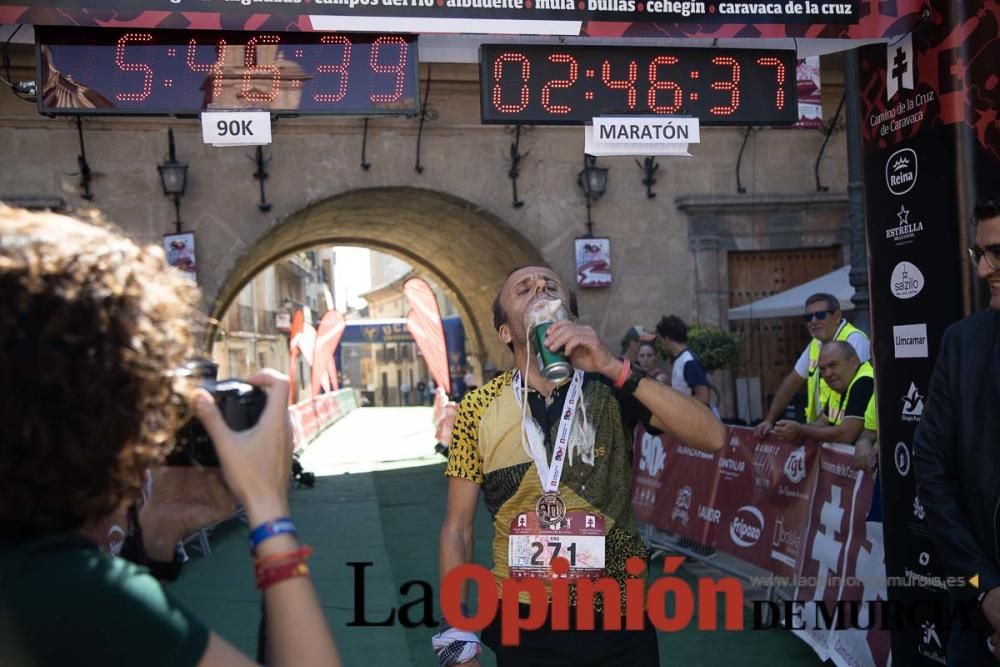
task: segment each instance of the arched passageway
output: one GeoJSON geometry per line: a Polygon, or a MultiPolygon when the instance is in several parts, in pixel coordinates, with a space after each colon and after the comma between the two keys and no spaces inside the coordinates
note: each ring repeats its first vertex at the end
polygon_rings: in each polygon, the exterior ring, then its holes
{"type": "Polygon", "coordinates": [[[545,263],[540,252],[521,235],[493,214],[462,199],[438,192],[409,187],[385,187],[350,191],[315,203],[289,216],[260,239],[236,264],[225,280],[211,308],[212,318],[220,319],[239,292],[258,272],[288,253],[320,245],[350,245],[365,246],[399,256],[433,279],[456,306],[466,328],[468,351],[483,363],[489,360],[501,368],[509,361],[509,353],[496,338],[492,324],[491,304],[496,292],[507,273],[516,266],[545,263]]]}

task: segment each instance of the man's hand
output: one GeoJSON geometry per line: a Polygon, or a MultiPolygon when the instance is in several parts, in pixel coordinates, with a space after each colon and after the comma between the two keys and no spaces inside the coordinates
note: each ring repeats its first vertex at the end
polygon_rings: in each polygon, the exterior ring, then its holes
{"type": "Polygon", "coordinates": [[[608,375],[618,362],[608,349],[601,342],[593,328],[570,320],[561,320],[553,323],[548,330],[545,342],[546,347],[553,352],[561,350],[575,368],[588,372],[595,372],[608,375]]]}
{"type": "Polygon", "coordinates": [[[780,420],[774,427],[775,435],[781,440],[787,442],[794,442],[800,440],[802,436],[802,425],[797,422],[789,420],[780,420]]]}
{"type": "Polygon", "coordinates": [[[765,420],[759,423],[754,429],[755,435],[759,438],[765,438],[769,435],[771,430],[774,426],[773,422],[765,419],[765,420]]]}
{"type": "Polygon", "coordinates": [[[855,450],[852,462],[853,467],[860,470],[864,470],[870,474],[874,474],[877,467],[877,448],[873,446],[872,442],[866,438],[860,438],[855,444],[855,450]]]}
{"type": "MultiPolygon", "coordinates": [[[[996,632],[1000,633],[1000,586],[989,591],[983,600],[982,605],[982,609],[986,617],[990,624],[996,632]]],[[[1000,648],[1000,642],[997,647],[1000,648]]]]}
{"type": "Polygon", "coordinates": [[[139,512],[139,521],[142,532],[144,551],[151,559],[165,562],[172,561],[176,544],[185,536],[205,526],[229,516],[236,509],[236,501],[226,487],[220,470],[185,467],[174,467],[164,466],[153,471],[150,495],[139,512]]]}

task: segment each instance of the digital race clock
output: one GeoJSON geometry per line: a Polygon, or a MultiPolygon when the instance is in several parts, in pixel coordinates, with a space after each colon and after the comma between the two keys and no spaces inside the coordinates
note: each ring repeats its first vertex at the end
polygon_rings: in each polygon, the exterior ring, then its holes
{"type": "Polygon", "coordinates": [[[231,32],[121,29],[60,29],[40,27],[36,27],[40,84],[39,111],[45,114],[196,114],[206,110],[264,110],[282,114],[411,115],[418,111],[417,49],[414,36],[288,32],[231,32]]]}
{"type": "Polygon", "coordinates": [[[703,125],[788,125],[798,120],[796,70],[796,52],[788,50],[535,45],[525,46],[509,45],[482,45],[480,53],[481,110],[483,123],[581,124],[603,115],[695,115],[703,125]]]}

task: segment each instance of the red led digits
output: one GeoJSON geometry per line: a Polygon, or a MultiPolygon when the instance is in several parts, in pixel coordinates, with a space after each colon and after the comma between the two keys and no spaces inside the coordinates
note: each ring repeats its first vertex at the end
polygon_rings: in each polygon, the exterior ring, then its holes
{"type": "Polygon", "coordinates": [[[223,67],[225,62],[226,44],[225,40],[220,39],[216,46],[217,52],[217,58],[215,62],[211,64],[205,63],[200,65],[196,61],[196,54],[197,44],[196,40],[192,38],[188,44],[186,59],[190,71],[210,73],[213,79],[213,88],[212,101],[220,100],[223,81],[223,67]]]}
{"type": "Polygon", "coordinates": [[[579,66],[577,60],[568,54],[551,54],[548,59],[551,63],[567,63],[569,66],[568,78],[560,80],[551,80],[544,86],[541,92],[541,103],[542,107],[551,113],[558,114],[567,114],[571,112],[572,108],[570,105],[550,104],[551,96],[551,88],[568,88],[576,82],[579,74],[579,66]]]}
{"type": "Polygon", "coordinates": [[[773,57],[762,57],[757,59],[757,64],[764,66],[772,66],[776,68],[776,78],[777,82],[776,95],[776,108],[780,110],[784,109],[785,97],[784,86],[786,74],[784,65],[779,58],[773,57]]]}
{"type": "Polygon", "coordinates": [[[492,96],[493,105],[498,111],[506,113],[521,113],[528,107],[530,90],[526,83],[530,78],[531,65],[527,57],[521,53],[507,52],[499,55],[493,63],[493,77],[496,82],[493,87],[492,96]],[[520,102],[516,104],[505,104],[502,100],[502,83],[503,68],[506,63],[519,63],[521,72],[520,102]]]}
{"type": "Polygon", "coordinates": [[[370,64],[372,70],[377,73],[395,73],[395,81],[392,93],[370,95],[370,100],[374,103],[383,103],[394,102],[400,99],[403,93],[405,80],[408,45],[403,37],[395,36],[382,36],[372,42],[370,64]],[[383,65],[378,63],[378,55],[380,47],[387,44],[398,45],[399,53],[397,63],[392,65],[383,65]]]}
{"type": "Polygon", "coordinates": [[[638,66],[635,60],[629,61],[628,78],[619,80],[611,79],[611,66],[609,61],[605,60],[602,65],[602,82],[609,88],[617,90],[627,90],[627,105],[629,110],[635,109],[637,98],[636,83],[638,70],[638,66]]]}
{"type": "Polygon", "coordinates": [[[119,69],[125,72],[143,72],[142,93],[117,93],[116,98],[120,101],[141,102],[148,98],[152,91],[153,72],[151,67],[144,63],[130,63],[125,61],[125,51],[128,44],[138,42],[151,42],[153,38],[150,33],[126,33],[117,41],[115,56],[115,62],[119,69]]]}
{"type": "MultiPolygon", "coordinates": [[[[317,73],[335,73],[339,75],[339,85],[336,93],[317,93],[312,96],[316,102],[333,103],[338,102],[345,97],[347,90],[352,43],[345,35],[326,35],[321,38],[321,44],[342,45],[341,63],[336,65],[325,64],[317,66],[317,73]]],[[[327,49],[321,49],[324,53],[327,49]]]]}
{"type": "Polygon", "coordinates": [[[673,65],[678,63],[678,58],[671,56],[657,56],[651,60],[648,70],[648,77],[650,85],[648,93],[648,107],[655,114],[672,114],[680,110],[683,102],[683,92],[681,86],[672,80],[659,81],[659,67],[667,65],[673,65]],[[672,103],[662,105],[658,103],[658,93],[664,90],[674,91],[672,103]]]}
{"type": "Polygon", "coordinates": [[[713,90],[730,91],[730,101],[729,105],[720,105],[709,108],[710,113],[721,116],[733,114],[740,107],[740,93],[739,88],[741,68],[735,58],[727,56],[718,56],[711,59],[712,64],[731,67],[731,78],[726,81],[718,81],[711,84],[713,90]]]}
{"type": "MultiPolygon", "coordinates": [[[[245,63],[246,69],[243,79],[243,84],[241,94],[243,99],[252,102],[272,102],[277,96],[279,90],[281,74],[277,64],[265,65],[258,65],[258,58],[257,47],[258,39],[261,44],[276,45],[280,43],[280,38],[276,35],[259,35],[249,39],[245,48],[245,63]],[[264,78],[265,73],[270,73],[270,92],[263,93],[253,90],[253,81],[264,78]]],[[[277,48],[271,60],[276,61],[277,48]]]]}

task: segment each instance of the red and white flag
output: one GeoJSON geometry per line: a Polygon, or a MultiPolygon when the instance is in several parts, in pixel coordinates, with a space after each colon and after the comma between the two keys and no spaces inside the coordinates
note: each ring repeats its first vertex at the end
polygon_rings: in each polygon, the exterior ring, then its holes
{"type": "Polygon", "coordinates": [[[316,338],[311,377],[312,396],[318,395],[321,387],[325,391],[335,390],[339,389],[339,384],[334,353],[344,333],[346,325],[343,315],[335,310],[329,310],[323,317],[319,326],[316,338]]]}
{"type": "Polygon", "coordinates": [[[406,317],[408,328],[424,358],[430,373],[436,384],[450,394],[451,390],[446,344],[442,321],[436,298],[429,285],[421,278],[412,278],[404,284],[403,289],[411,307],[406,317]]]}

